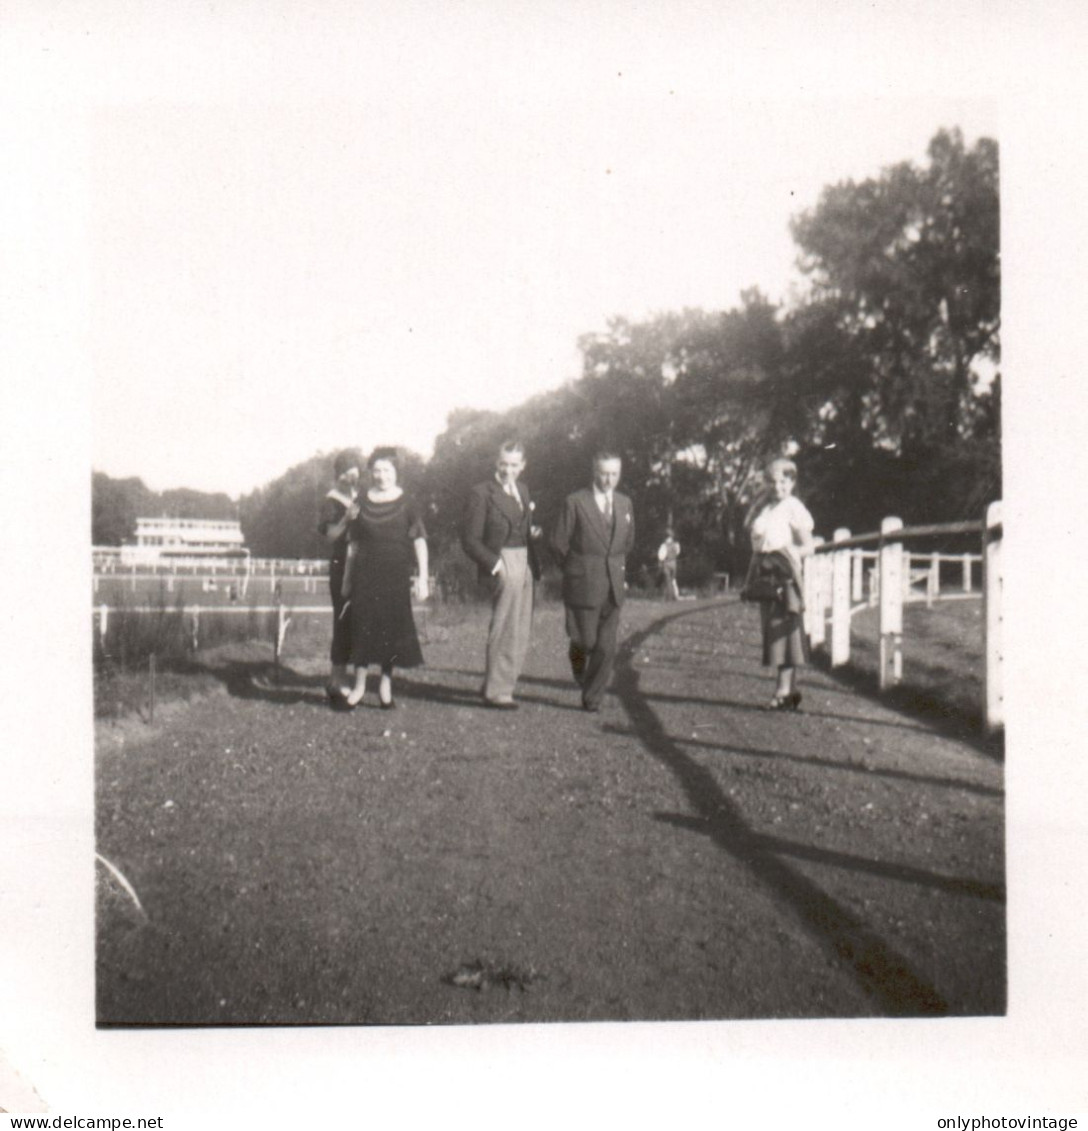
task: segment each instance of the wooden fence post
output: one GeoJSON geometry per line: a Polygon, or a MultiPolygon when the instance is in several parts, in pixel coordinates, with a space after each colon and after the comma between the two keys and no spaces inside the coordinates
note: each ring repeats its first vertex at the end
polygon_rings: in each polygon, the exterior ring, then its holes
{"type": "Polygon", "coordinates": [[[191,626],[191,647],[194,652],[198,650],[199,646],[199,624],[200,610],[199,606],[195,606],[190,610],[192,615],[191,626]]]}
{"type": "Polygon", "coordinates": [[[802,597],[804,606],[802,614],[802,630],[812,643],[812,632],[813,610],[815,603],[814,582],[815,572],[815,558],[813,554],[801,560],[802,597]]]}
{"type": "Polygon", "coordinates": [[[962,557],[963,584],[962,582],[963,592],[968,593],[972,592],[972,561],[970,553],[965,553],[962,557]]]}
{"type": "Polygon", "coordinates": [[[858,547],[851,551],[851,603],[860,603],[863,599],[864,590],[863,586],[864,580],[864,560],[862,547],[858,547]]]}
{"type": "Polygon", "coordinates": [[[99,606],[99,630],[101,645],[105,648],[106,639],[108,624],[109,608],[107,604],[103,603],[99,606]]]}
{"type": "Polygon", "coordinates": [[[934,601],[938,600],[940,588],[940,556],[938,552],[932,552],[930,559],[930,566],[927,578],[926,600],[927,608],[931,608],[934,601]]]}
{"type": "Polygon", "coordinates": [[[833,595],[833,563],[831,554],[821,555],[821,565],[820,576],[821,594],[820,598],[821,606],[825,613],[825,637],[827,631],[826,627],[827,613],[831,606],[833,595]]]}
{"type": "Polygon", "coordinates": [[[902,600],[905,602],[910,599],[912,592],[911,578],[912,572],[912,557],[909,551],[904,551],[901,555],[901,570],[902,600]]]}
{"type": "Polygon", "coordinates": [[[893,516],[882,519],[879,558],[880,580],[879,623],[880,632],[879,685],[881,692],[902,679],[902,595],[903,546],[901,540],[892,540],[903,525],[901,519],[893,516]]]}
{"type": "Polygon", "coordinates": [[[291,619],[281,599],[277,606],[277,624],[274,654],[274,682],[279,683],[280,664],[287,628],[291,619]]]}
{"type": "Polygon", "coordinates": [[[1002,668],[1003,652],[1002,630],[1003,622],[1002,612],[1003,578],[1001,554],[1003,535],[1000,529],[1002,522],[1001,500],[988,505],[984,518],[982,542],[985,661],[984,690],[984,720],[987,731],[992,732],[1004,725],[1002,668]]]}
{"type": "MultiPolygon", "coordinates": [[[[850,647],[850,615],[851,595],[850,591],[852,551],[848,548],[834,551],[832,557],[832,596],[831,667],[839,666],[849,661],[850,647]]],[[[839,542],[849,539],[850,531],[845,528],[839,528],[834,531],[833,542],[839,542]]]]}

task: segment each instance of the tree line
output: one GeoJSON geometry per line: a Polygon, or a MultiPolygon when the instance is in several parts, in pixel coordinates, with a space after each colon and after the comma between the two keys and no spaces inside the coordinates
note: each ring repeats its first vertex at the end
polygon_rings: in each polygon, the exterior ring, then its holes
{"type": "MultiPolygon", "coordinates": [[[[624,488],[635,499],[639,530],[634,565],[650,568],[666,525],[672,525],[684,547],[682,579],[697,585],[715,571],[741,572],[749,554],[743,523],[760,490],[759,469],[770,456],[789,452],[800,466],[799,490],[825,534],[837,526],[870,531],[889,513],[915,524],[972,517],[1000,493],[1000,281],[998,147],[990,138],[967,147],[959,130],[942,130],[932,139],[924,164],[900,163],[869,179],[826,187],[815,207],[790,222],[806,289],[786,307],[751,289],[732,310],[663,312],[639,321],[618,317],[580,339],[581,377],[501,413],[462,407],[452,412],[428,462],[408,452],[407,481],[426,503],[435,561],[453,577],[466,572],[456,550],[464,501],[471,485],[490,474],[499,442],[513,436],[524,442],[539,524],[551,525],[566,494],[585,483],[592,453],[605,446],[624,457],[624,488]]],[[[240,500],[236,511],[251,550],[259,556],[319,556],[325,552],[313,524],[316,507],[329,484],[331,453],[322,453],[240,500]]],[[[116,483],[106,492],[95,475],[94,530],[117,534],[116,483]]]]}

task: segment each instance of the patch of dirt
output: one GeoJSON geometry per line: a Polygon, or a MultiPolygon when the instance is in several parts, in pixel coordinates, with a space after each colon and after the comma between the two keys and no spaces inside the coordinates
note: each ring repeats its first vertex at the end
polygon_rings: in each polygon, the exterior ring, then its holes
{"type": "Polygon", "coordinates": [[[677,605],[638,601],[625,606],[621,657],[601,715],[583,713],[567,668],[560,606],[540,605],[517,713],[486,711],[479,702],[487,610],[473,610],[425,642],[426,667],[396,675],[397,712],[377,711],[373,692],[355,713],[330,712],[323,699],[323,651],[288,656],[277,683],[268,681],[267,657],[228,655],[215,668],[223,691],[159,722],[141,746],[100,742],[97,757],[97,845],[137,892],[148,921],[135,922],[119,899],[104,900],[98,920],[98,1017],[101,1024],[439,1023],[1000,1013],[1005,1001],[1003,783],[1000,763],[816,671],[807,672],[802,713],[768,712],[770,678],[758,668],[758,628],[754,612],[728,600],[677,605]]]}

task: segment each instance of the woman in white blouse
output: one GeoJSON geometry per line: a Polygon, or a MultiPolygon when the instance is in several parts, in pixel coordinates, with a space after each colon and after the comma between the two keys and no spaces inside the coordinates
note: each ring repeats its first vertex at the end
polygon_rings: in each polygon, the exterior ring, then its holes
{"type": "Polygon", "coordinates": [[[802,622],[802,559],[813,552],[813,518],[802,502],[793,495],[798,471],[792,460],[778,457],[768,464],[765,472],[771,494],[757,510],[750,526],[753,556],[748,579],[759,577],[781,583],[781,599],[762,600],[760,604],[763,639],[763,665],[777,668],[776,689],[770,705],[774,710],[797,710],[802,697],[796,686],[796,670],[808,657],[802,622]]]}

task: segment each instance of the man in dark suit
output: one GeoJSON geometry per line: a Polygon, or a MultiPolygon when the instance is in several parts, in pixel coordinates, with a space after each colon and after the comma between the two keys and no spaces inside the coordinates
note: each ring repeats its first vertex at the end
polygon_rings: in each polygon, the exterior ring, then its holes
{"type": "Polygon", "coordinates": [[[563,596],[566,607],[566,627],[570,642],[569,654],[573,676],[582,688],[582,705],[586,711],[598,712],[611,674],[616,650],[620,610],[625,599],[625,559],[634,546],[634,521],[631,500],[615,490],[621,476],[621,459],[613,452],[603,451],[594,456],[592,486],[567,496],[550,543],[563,568],[563,596]]]}
{"type": "Polygon", "coordinates": [[[541,575],[535,540],[540,531],[531,524],[533,507],[527,487],[518,480],[526,464],[521,444],[510,440],[500,447],[494,476],[471,490],[463,526],[462,545],[467,555],[477,564],[480,577],[492,588],[492,615],[488,635],[483,695],[486,705],[508,711],[518,708],[512,695],[528,649],[532,617],[534,581],[541,575]]]}

